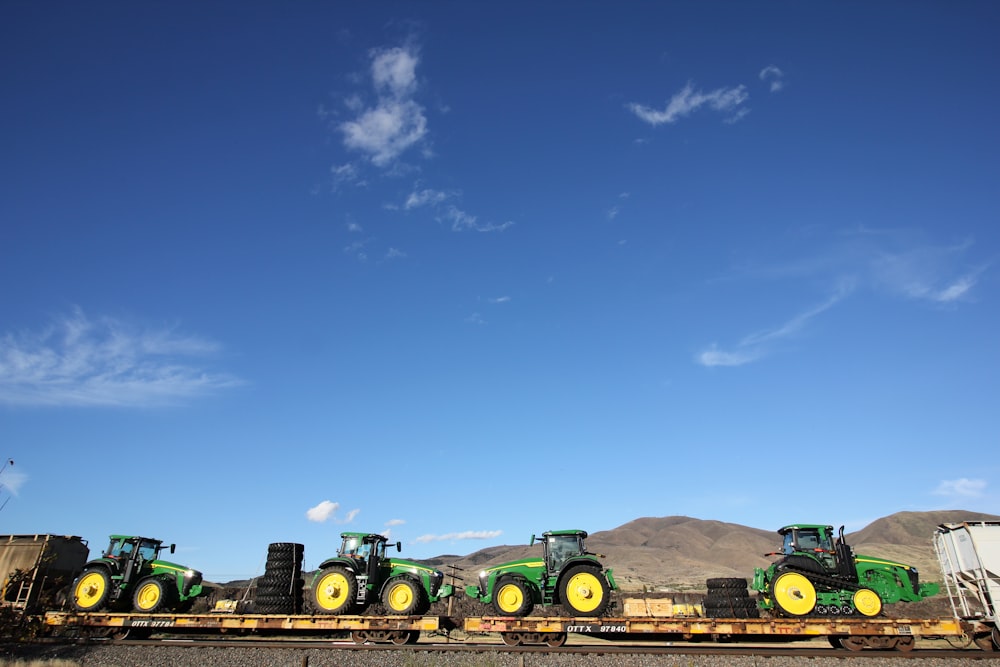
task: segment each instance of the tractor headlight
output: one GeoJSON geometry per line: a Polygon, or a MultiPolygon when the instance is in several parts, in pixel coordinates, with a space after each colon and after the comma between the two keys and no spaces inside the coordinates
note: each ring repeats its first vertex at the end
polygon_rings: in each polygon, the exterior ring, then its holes
{"type": "Polygon", "coordinates": [[[485,595],[488,589],[487,590],[488,573],[485,571],[481,571],[478,576],[479,582],[479,587],[482,594],[485,595]]]}
{"type": "Polygon", "coordinates": [[[440,588],[444,575],[439,571],[435,571],[431,573],[430,582],[430,591],[431,595],[436,596],[440,588]]]}
{"type": "Polygon", "coordinates": [[[193,587],[202,584],[202,574],[198,571],[192,569],[188,569],[183,573],[182,592],[183,595],[187,596],[193,587]]]}

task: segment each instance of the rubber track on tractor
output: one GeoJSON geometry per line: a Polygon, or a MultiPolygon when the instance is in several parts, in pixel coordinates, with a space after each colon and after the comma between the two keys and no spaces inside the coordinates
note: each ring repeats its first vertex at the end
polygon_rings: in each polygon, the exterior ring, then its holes
{"type": "MultiPolygon", "coordinates": [[[[802,575],[812,583],[819,591],[821,586],[828,591],[842,590],[857,591],[865,587],[860,584],[850,582],[816,573],[816,572],[795,567],[791,566],[781,568],[781,573],[792,572],[802,575]]],[[[803,615],[803,617],[822,617],[831,616],[832,614],[817,614],[814,609],[808,613],[803,615]]],[[[856,609],[852,615],[859,614],[856,609]]]]}

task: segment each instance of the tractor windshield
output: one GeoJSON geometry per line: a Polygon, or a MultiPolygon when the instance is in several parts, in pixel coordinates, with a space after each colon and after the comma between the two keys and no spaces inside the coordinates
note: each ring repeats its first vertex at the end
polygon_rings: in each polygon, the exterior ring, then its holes
{"type": "Polygon", "coordinates": [[[138,553],[145,560],[155,560],[158,555],[160,543],[152,540],[144,540],[139,543],[138,553]]]}
{"type": "Polygon", "coordinates": [[[106,552],[106,556],[112,558],[129,557],[134,549],[133,543],[124,538],[120,538],[118,539],[112,539],[106,552]]]}
{"type": "Polygon", "coordinates": [[[795,553],[809,553],[825,561],[833,551],[830,533],[817,528],[794,528],[785,533],[782,552],[785,555],[791,555],[795,553]]]}
{"type": "Polygon", "coordinates": [[[339,553],[344,556],[355,556],[359,555],[360,540],[354,536],[348,536],[343,539],[342,546],[339,553]]]}
{"type": "Polygon", "coordinates": [[[546,543],[547,553],[547,566],[550,571],[558,571],[567,560],[575,556],[581,555],[584,551],[583,541],[579,535],[549,535],[546,543]]]}

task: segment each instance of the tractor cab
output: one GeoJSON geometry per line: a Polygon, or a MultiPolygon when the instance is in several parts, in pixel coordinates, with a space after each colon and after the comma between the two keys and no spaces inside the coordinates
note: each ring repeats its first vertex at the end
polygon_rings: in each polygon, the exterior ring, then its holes
{"type": "MultiPolygon", "coordinates": [[[[127,560],[137,556],[142,561],[151,561],[157,559],[160,551],[169,547],[162,546],[162,541],[148,538],[129,536],[113,535],[110,539],[109,547],[104,554],[106,558],[127,560]]],[[[177,545],[171,544],[169,549],[173,554],[177,545]]]]}
{"type": "Polygon", "coordinates": [[[374,554],[377,559],[384,559],[385,551],[386,538],[380,535],[357,533],[342,533],[342,545],[338,553],[339,556],[361,559],[366,561],[374,554]]]}
{"type": "MultiPolygon", "coordinates": [[[[379,574],[380,569],[389,570],[392,562],[386,555],[388,540],[385,536],[380,534],[346,532],[341,534],[342,544],[337,557],[349,559],[354,562],[355,571],[360,575],[366,575],[368,579],[362,579],[365,583],[381,581],[385,578],[379,574]]],[[[397,551],[401,551],[401,543],[396,541],[395,546],[397,551]]]]}
{"type": "Polygon", "coordinates": [[[790,556],[805,555],[814,559],[827,570],[833,571],[837,570],[836,549],[833,540],[833,530],[832,526],[810,525],[800,525],[786,526],[778,531],[783,537],[783,544],[781,554],[786,557],[790,556]]]}
{"type": "Polygon", "coordinates": [[[845,539],[843,526],[841,526],[835,539],[833,526],[811,525],[791,525],[777,531],[783,536],[782,556],[808,556],[821,565],[829,573],[850,580],[857,580],[854,552],[845,539]]]}
{"type": "Polygon", "coordinates": [[[542,537],[543,553],[546,569],[550,576],[558,574],[569,560],[586,554],[584,539],[589,535],[585,531],[569,530],[563,531],[552,531],[544,533],[542,537]]]}

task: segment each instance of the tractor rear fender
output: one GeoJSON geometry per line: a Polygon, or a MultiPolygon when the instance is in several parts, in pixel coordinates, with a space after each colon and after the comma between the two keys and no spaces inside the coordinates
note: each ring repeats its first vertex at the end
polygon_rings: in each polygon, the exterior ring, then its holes
{"type": "Polygon", "coordinates": [[[604,576],[608,583],[611,590],[616,590],[617,586],[611,569],[605,570],[600,562],[593,557],[581,556],[577,556],[566,561],[560,570],[555,585],[555,590],[559,590],[561,581],[566,572],[575,567],[580,566],[584,566],[596,570],[598,576],[604,576]]]}
{"type": "Polygon", "coordinates": [[[324,561],[319,565],[318,570],[322,570],[328,567],[335,566],[345,567],[356,574],[363,574],[365,570],[365,562],[360,559],[337,557],[333,557],[324,561]]]}

